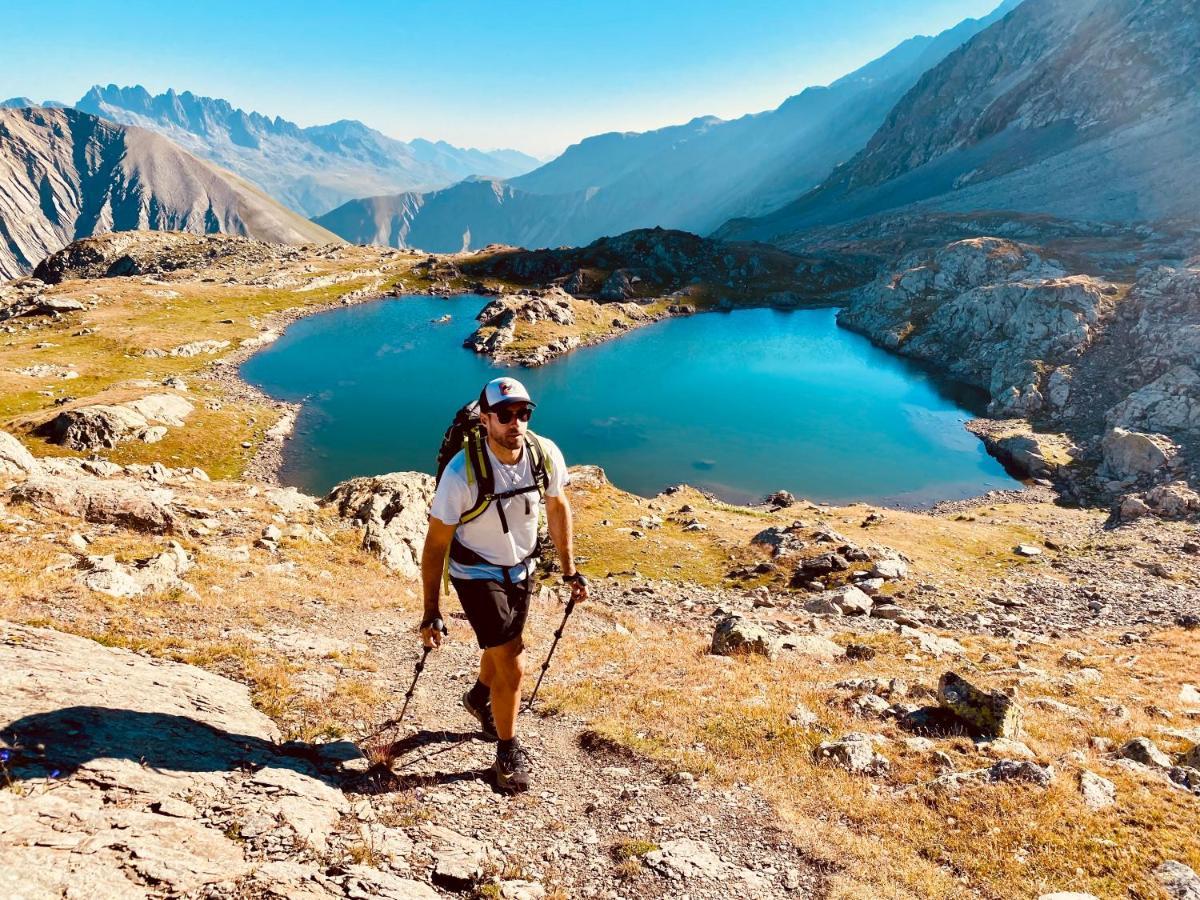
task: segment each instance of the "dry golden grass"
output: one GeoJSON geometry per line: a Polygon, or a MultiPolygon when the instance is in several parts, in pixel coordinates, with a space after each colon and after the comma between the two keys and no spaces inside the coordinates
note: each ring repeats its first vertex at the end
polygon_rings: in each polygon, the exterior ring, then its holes
{"type": "MultiPolygon", "coordinates": [[[[973,605],[968,588],[1036,563],[1012,553],[1019,543],[1042,544],[1042,534],[1061,534],[1064,520],[1076,520],[1080,526],[1103,519],[1103,514],[1088,510],[1061,510],[1049,504],[1010,504],[987,508],[967,521],[898,510],[880,510],[862,503],[844,507],[801,505],[775,512],[726,504],[687,486],[649,501],[605,484],[601,487],[578,487],[572,494],[578,553],[587,560],[580,567],[591,576],[603,576],[609,573],[635,573],[650,578],[714,585],[724,583],[729,570],[771,559],[768,549],[750,544],[751,538],[768,527],[784,527],[801,518],[813,529],[833,529],[856,543],[876,542],[899,550],[911,559],[915,579],[932,579],[949,588],[963,587],[962,606],[973,605]],[[647,530],[636,523],[643,515],[663,518],[663,526],[647,530]],[[859,526],[871,512],[883,513],[883,523],[863,529],[859,526]],[[684,532],[682,522],[694,518],[709,528],[705,531],[684,532]],[[632,540],[630,529],[642,530],[645,537],[632,540]],[[677,512],[684,504],[693,508],[686,515],[677,512]]],[[[777,574],[735,582],[744,589],[767,583],[776,589],[786,588],[791,573],[783,567],[777,574]]]]}
{"type": "MultiPolygon", "coordinates": [[[[804,851],[832,870],[831,885],[834,897],[1031,897],[1054,890],[1086,890],[1100,896],[1159,896],[1150,870],[1165,858],[1200,866],[1200,844],[1195,839],[1196,799],[1159,781],[1127,773],[1087,747],[1090,734],[1106,734],[1119,741],[1147,733],[1169,751],[1185,747],[1156,729],[1163,723],[1143,713],[1148,698],[1169,709],[1182,683],[1199,677],[1193,637],[1179,630],[1160,633],[1134,652],[1073,642],[1015,650],[1002,640],[965,639],[972,661],[989,651],[1004,661],[991,677],[970,662],[904,659],[913,649],[889,635],[867,640],[879,653],[871,663],[816,664],[802,657],[725,659],[707,655],[707,637],[626,618],[631,635],[614,633],[564,645],[560,677],[546,691],[547,707],[592,717],[601,733],[676,768],[705,774],[721,782],[745,781],[756,785],[773,801],[804,851]],[[852,717],[844,704],[850,693],[831,687],[839,679],[884,675],[934,687],[941,671],[956,667],[984,684],[1003,686],[1016,680],[1012,667],[1017,660],[1048,675],[1024,683],[1025,696],[1054,696],[1083,710],[1084,723],[1045,709],[1027,709],[1025,739],[1041,761],[1055,765],[1059,777],[1049,791],[1023,785],[967,785],[943,794],[927,786],[936,775],[926,751],[909,750],[897,726],[852,717]],[[893,742],[882,750],[894,766],[888,779],[872,780],[814,762],[812,749],[827,736],[820,730],[796,727],[787,717],[799,701],[811,707],[833,734],[859,730],[886,734],[893,742]],[[1118,803],[1108,811],[1088,812],[1077,792],[1079,769],[1090,768],[1118,784],[1118,803]],[[1088,660],[1106,674],[1101,686],[1066,688],[1059,656],[1073,648],[1091,649],[1088,660]],[[1133,717],[1121,725],[1104,724],[1101,701],[1093,693],[1127,705],[1133,717]]],[[[992,761],[964,737],[937,741],[963,771],[987,766],[992,761]]]]}
{"type": "Polygon", "coordinates": [[[275,635],[300,629],[328,635],[327,617],[344,610],[376,614],[380,621],[416,621],[419,605],[413,590],[359,550],[360,534],[336,521],[328,511],[298,514],[292,518],[320,528],[331,538],[330,544],[284,537],[280,556],[296,566],[294,573],[271,573],[266,568],[281,559],[265,550],[252,548],[250,562],[232,562],[217,555],[212,548],[252,544],[262,527],[273,520],[274,510],[240,484],[202,484],[196,503],[218,509],[224,535],[210,538],[177,537],[197,565],[183,576],[197,592],[170,591],[120,599],[88,590],[76,580],[81,571],[72,565],[54,571],[55,565],[78,555],[66,542],[73,532],[93,535],[89,555],[111,554],[125,564],[163,551],[169,538],[94,526],[23,506],[9,509],[29,524],[0,524],[0,618],[51,627],[89,637],[102,643],[205,667],[249,685],[255,705],[277,721],[287,737],[306,740],[361,731],[364,725],[377,720],[390,695],[373,682],[380,663],[363,647],[297,657],[282,650],[275,635]],[[305,682],[315,674],[323,678],[314,685],[305,682]]]}

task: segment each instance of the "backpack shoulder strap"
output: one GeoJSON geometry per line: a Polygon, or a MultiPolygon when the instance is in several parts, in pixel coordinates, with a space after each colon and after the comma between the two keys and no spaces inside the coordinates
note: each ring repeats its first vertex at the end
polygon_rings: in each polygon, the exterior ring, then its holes
{"type": "Polygon", "coordinates": [[[529,430],[526,435],[526,450],[530,453],[531,469],[536,487],[540,497],[544,498],[553,468],[553,462],[551,455],[547,453],[540,437],[529,430]]]}
{"type": "Polygon", "coordinates": [[[471,428],[465,437],[463,450],[466,456],[466,474],[468,486],[475,485],[477,488],[475,504],[460,516],[460,524],[468,522],[483,514],[493,499],[495,481],[490,459],[486,449],[485,442],[479,429],[471,428]]]}

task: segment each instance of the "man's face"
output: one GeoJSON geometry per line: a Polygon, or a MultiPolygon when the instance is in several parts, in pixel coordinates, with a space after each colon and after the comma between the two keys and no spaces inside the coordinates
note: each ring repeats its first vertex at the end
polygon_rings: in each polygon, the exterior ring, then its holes
{"type": "Polygon", "coordinates": [[[497,444],[509,450],[517,450],[521,447],[528,428],[527,421],[523,420],[522,414],[532,410],[527,403],[515,402],[496,407],[492,411],[482,414],[482,419],[489,438],[497,444]],[[507,423],[501,420],[507,418],[507,423]]]}

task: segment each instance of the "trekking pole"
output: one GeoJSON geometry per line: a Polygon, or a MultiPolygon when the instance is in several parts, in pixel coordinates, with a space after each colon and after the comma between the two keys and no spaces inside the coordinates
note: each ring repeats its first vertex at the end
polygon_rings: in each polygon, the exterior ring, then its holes
{"type": "MultiPolygon", "coordinates": [[[[405,699],[400,714],[395,720],[395,724],[399,725],[403,719],[409,704],[414,694],[417,682],[424,669],[427,658],[434,648],[426,645],[423,649],[422,655],[416,664],[413,679],[408,690],[405,695],[405,699]]],[[[428,623],[434,630],[440,632],[444,635],[448,635],[448,630],[441,618],[437,618],[428,623]]]]}
{"type": "Polygon", "coordinates": [[[566,623],[576,604],[574,591],[568,603],[563,618],[558,628],[554,633],[554,640],[543,664],[534,689],[525,706],[526,711],[531,710],[542,681],[550,665],[551,660],[558,643],[562,636],[566,623]]]}
{"type": "MultiPolygon", "coordinates": [[[[434,648],[430,647],[424,647],[420,658],[416,663],[412,681],[404,697],[404,702],[398,716],[383,723],[374,733],[371,737],[377,737],[387,730],[397,727],[403,720],[409,704],[414,694],[416,685],[424,669],[427,658],[434,648]]],[[[439,631],[444,635],[448,635],[448,630],[441,619],[437,618],[428,623],[435,631],[439,631]]]]}

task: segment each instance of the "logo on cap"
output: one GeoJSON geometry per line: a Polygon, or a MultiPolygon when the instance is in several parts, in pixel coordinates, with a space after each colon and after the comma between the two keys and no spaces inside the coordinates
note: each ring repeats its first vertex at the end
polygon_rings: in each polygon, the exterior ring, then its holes
{"type": "Polygon", "coordinates": [[[502,395],[507,396],[515,390],[515,385],[509,381],[499,381],[499,388],[502,395]]]}

